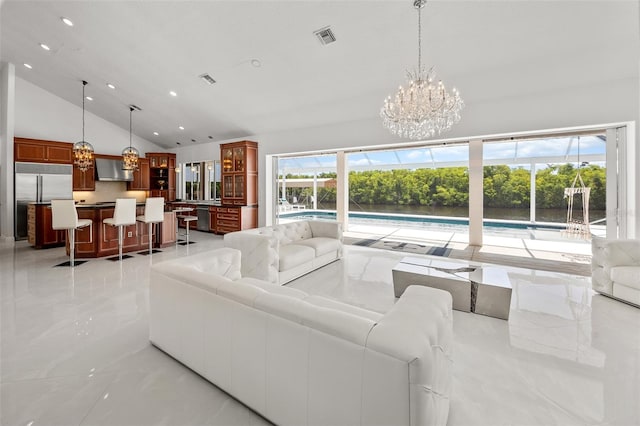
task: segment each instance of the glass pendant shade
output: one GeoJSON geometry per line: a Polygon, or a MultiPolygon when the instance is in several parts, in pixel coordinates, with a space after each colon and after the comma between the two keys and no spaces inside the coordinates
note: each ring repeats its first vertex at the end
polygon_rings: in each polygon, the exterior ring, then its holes
{"type": "Polygon", "coordinates": [[[83,80],[82,103],[82,140],[75,143],[73,147],[74,159],[74,163],[80,171],[84,172],[93,167],[93,160],[94,148],[89,142],[85,141],[85,102],[84,104],[85,96],[85,87],[88,83],[83,80]]]}
{"type": "Polygon", "coordinates": [[[139,159],[140,155],[138,150],[132,146],[132,113],[134,109],[134,105],[129,107],[130,113],[130,142],[129,146],[124,148],[122,152],[123,162],[123,170],[138,170],[139,159]]]}
{"type": "Polygon", "coordinates": [[[413,0],[413,5],[418,11],[418,67],[416,71],[407,73],[409,82],[406,87],[400,86],[394,97],[388,95],[380,112],[384,127],[399,136],[414,139],[424,139],[450,130],[452,126],[460,120],[460,111],[464,107],[464,103],[457,90],[448,91],[442,81],[434,84],[435,74],[433,67],[428,72],[422,67],[421,54],[421,11],[427,0],[413,0]]]}
{"type": "Polygon", "coordinates": [[[122,150],[123,164],[123,170],[138,170],[139,151],[134,147],[129,146],[122,150]]]}
{"type": "Polygon", "coordinates": [[[90,143],[83,140],[75,143],[73,147],[74,157],[74,163],[80,171],[84,172],[92,167],[93,167],[93,158],[94,148],[90,143]]]}

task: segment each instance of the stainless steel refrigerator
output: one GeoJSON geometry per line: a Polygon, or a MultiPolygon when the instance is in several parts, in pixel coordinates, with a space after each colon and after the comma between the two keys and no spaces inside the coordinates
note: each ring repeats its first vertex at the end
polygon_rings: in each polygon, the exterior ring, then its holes
{"type": "Polygon", "coordinates": [[[73,170],[72,165],[32,163],[24,163],[16,162],[15,167],[15,232],[16,240],[21,240],[26,239],[28,235],[27,216],[27,207],[30,202],[48,202],[54,199],[71,199],[73,196],[73,189],[72,174],[73,170]]]}

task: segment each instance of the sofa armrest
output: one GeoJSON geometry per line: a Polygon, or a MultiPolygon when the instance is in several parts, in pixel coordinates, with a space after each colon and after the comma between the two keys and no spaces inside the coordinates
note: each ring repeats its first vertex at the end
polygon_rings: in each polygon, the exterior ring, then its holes
{"type": "Polygon", "coordinates": [[[640,240],[610,240],[606,243],[604,264],[605,268],[608,268],[616,266],[640,266],[640,240]]]}
{"type": "Polygon", "coordinates": [[[446,291],[428,287],[410,285],[394,306],[383,317],[371,331],[366,344],[367,348],[390,356],[408,364],[409,394],[412,424],[444,425],[447,421],[451,393],[452,373],[453,320],[452,309],[452,295],[446,291]]]}
{"type": "Polygon", "coordinates": [[[220,276],[232,280],[237,280],[241,278],[241,255],[240,251],[230,248],[220,248],[213,250],[181,258],[161,262],[155,265],[156,269],[172,276],[193,272],[220,276]]]}
{"type": "Polygon", "coordinates": [[[341,242],[343,241],[342,222],[326,221],[309,221],[309,223],[313,237],[320,237],[333,238],[337,239],[341,242]]]}
{"type": "Polygon", "coordinates": [[[266,235],[262,235],[251,231],[239,231],[230,233],[224,235],[224,246],[241,251],[241,275],[244,277],[251,277],[278,284],[279,280],[279,240],[275,237],[266,235]]]}

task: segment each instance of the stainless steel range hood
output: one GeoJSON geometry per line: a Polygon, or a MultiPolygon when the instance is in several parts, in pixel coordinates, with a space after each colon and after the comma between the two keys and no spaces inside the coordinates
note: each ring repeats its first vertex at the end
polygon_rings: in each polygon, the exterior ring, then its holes
{"type": "Polygon", "coordinates": [[[122,160],[117,160],[100,158],[96,158],[95,162],[97,179],[99,181],[133,181],[133,172],[130,170],[123,170],[123,166],[124,164],[122,160]]]}

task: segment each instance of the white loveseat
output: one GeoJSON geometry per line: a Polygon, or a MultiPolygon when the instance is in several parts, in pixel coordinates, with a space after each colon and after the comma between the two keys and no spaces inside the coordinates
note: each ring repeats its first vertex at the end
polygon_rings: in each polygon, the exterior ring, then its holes
{"type": "Polygon", "coordinates": [[[342,225],[338,222],[308,220],[240,231],[224,234],[224,246],[242,251],[242,276],[255,278],[282,285],[311,271],[341,258],[343,247],[342,225]]]}
{"type": "Polygon", "coordinates": [[[624,301],[640,307],[640,240],[623,240],[592,237],[592,288],[599,293],[624,301]]]}
{"type": "Polygon", "coordinates": [[[150,282],[150,340],[155,345],[274,423],[282,425],[445,425],[448,417],[451,384],[452,302],[449,292],[420,286],[409,287],[388,313],[384,315],[290,288],[240,276],[240,251],[225,248],[152,265],[150,282]]]}

